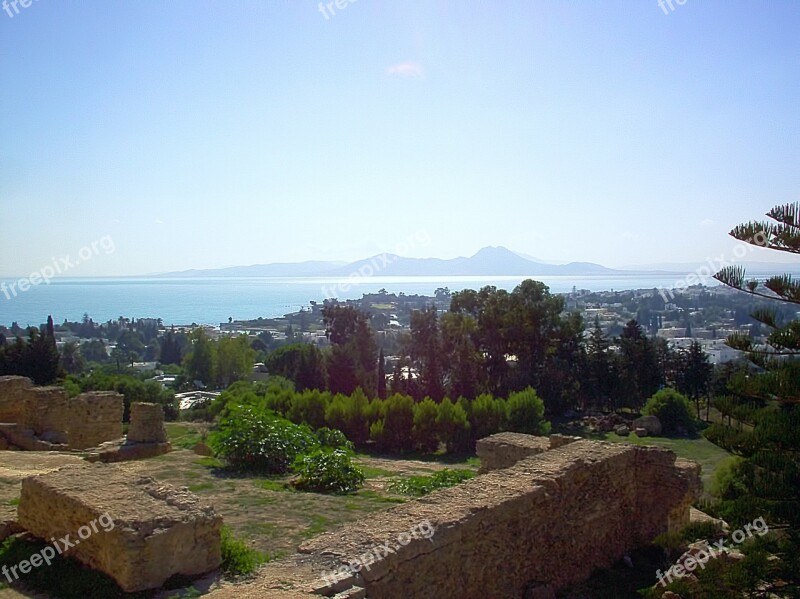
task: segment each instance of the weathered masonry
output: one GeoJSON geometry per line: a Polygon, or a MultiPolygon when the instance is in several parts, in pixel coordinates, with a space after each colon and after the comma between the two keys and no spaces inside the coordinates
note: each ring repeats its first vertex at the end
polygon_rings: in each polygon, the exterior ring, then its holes
{"type": "MultiPolygon", "coordinates": [[[[261,581],[235,589],[236,598],[263,596],[277,597],[326,596],[378,599],[460,599],[552,597],[555,591],[587,579],[593,570],[610,566],[631,549],[649,544],[658,534],[688,523],[690,504],[700,490],[699,467],[665,449],[599,442],[556,436],[546,439],[504,432],[477,442],[485,473],[455,487],[439,491],[310,540],[300,547],[300,555],[266,568],[261,581]],[[293,561],[298,580],[315,581],[289,590],[269,581],[284,578],[270,575],[271,570],[287,567],[286,561],[293,561]],[[387,545],[393,549],[367,567],[359,567],[359,558],[387,545]],[[409,538],[407,533],[427,521],[435,530],[432,537],[409,538]],[[333,581],[329,572],[337,570],[342,573],[333,581]]],[[[224,589],[211,595],[222,599],[232,592],[224,589]]]]}

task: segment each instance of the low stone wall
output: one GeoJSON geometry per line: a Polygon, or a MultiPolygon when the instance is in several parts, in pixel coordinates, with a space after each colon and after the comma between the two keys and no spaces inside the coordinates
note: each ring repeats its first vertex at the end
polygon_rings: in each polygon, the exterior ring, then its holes
{"type": "Polygon", "coordinates": [[[503,432],[478,440],[476,446],[476,452],[481,462],[480,473],[484,473],[499,469],[508,468],[523,459],[562,446],[580,439],[579,437],[572,437],[561,435],[552,435],[548,437],[534,436],[526,434],[509,432],[503,432]]]}
{"type": "Polygon", "coordinates": [[[0,423],[18,423],[22,421],[24,412],[24,400],[28,390],[32,385],[31,380],[25,377],[13,376],[0,376],[0,423]]]}
{"type": "Polygon", "coordinates": [[[164,415],[162,407],[158,404],[138,402],[131,403],[130,418],[130,423],[127,435],[127,439],[129,443],[163,443],[167,441],[167,437],[164,422],[164,415]]]}
{"type": "Polygon", "coordinates": [[[69,449],[83,449],[96,446],[122,437],[123,396],[115,392],[87,392],[69,400],[65,388],[55,386],[43,387],[32,386],[31,381],[24,377],[0,377],[0,431],[4,444],[28,450],[69,449]]]}
{"type": "Polygon", "coordinates": [[[199,498],[187,490],[182,490],[160,483],[149,477],[136,477],[111,465],[94,464],[76,468],[69,468],[24,479],[17,512],[20,526],[41,539],[63,539],[67,534],[74,545],[68,553],[85,564],[108,574],[128,593],[160,587],[173,575],[197,576],[218,568],[221,562],[220,536],[222,519],[211,506],[202,504],[199,498]]]}
{"type": "MultiPolygon", "coordinates": [[[[390,599],[522,597],[536,589],[546,595],[586,579],[594,569],[608,567],[630,550],[647,544],[679,521],[678,514],[688,514],[689,501],[699,485],[697,466],[664,449],[581,440],[522,459],[510,468],[492,471],[457,486],[396,507],[307,542],[299,549],[311,563],[326,563],[328,573],[381,549],[382,557],[341,584],[364,588],[369,599],[390,599]],[[428,539],[408,534],[428,522],[436,532],[428,539]]],[[[521,453],[550,444],[550,440],[515,439],[522,442],[521,453]]],[[[321,584],[316,593],[332,596],[335,588],[321,584]]],[[[507,435],[504,442],[514,444],[507,435]]]]}
{"type": "Polygon", "coordinates": [[[84,393],[69,401],[70,420],[67,426],[68,436],[68,445],[73,449],[83,449],[95,447],[105,442],[121,438],[123,434],[122,422],[124,406],[122,394],[111,391],[97,391],[84,393]]]}

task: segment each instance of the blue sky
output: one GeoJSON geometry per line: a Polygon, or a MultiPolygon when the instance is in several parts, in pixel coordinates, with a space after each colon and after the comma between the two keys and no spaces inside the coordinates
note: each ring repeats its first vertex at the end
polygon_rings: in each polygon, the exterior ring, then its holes
{"type": "Polygon", "coordinates": [[[551,261],[588,260],[609,266],[699,260],[731,250],[735,243],[726,233],[733,225],[759,216],[775,204],[800,200],[800,2],[688,1],[661,9],[656,0],[608,2],[482,2],[358,0],[323,16],[316,1],[35,1],[12,17],[0,12],[0,276],[26,275],[101,238],[112,237],[115,251],[81,263],[74,276],[116,275],[309,259],[349,260],[393,249],[409,239],[429,238],[428,243],[406,243],[407,255],[447,257],[472,254],[485,245],[500,245],[551,261]]]}

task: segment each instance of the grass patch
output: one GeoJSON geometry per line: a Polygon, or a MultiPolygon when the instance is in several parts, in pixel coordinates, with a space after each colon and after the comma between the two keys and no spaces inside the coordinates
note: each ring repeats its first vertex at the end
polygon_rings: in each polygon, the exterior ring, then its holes
{"type": "Polygon", "coordinates": [[[471,470],[453,470],[445,469],[429,476],[415,476],[395,479],[389,486],[389,490],[398,493],[418,497],[423,496],[435,490],[453,486],[476,476],[475,472],[471,470]]]}
{"type": "Polygon", "coordinates": [[[291,487],[284,482],[273,480],[266,479],[268,480],[256,480],[255,483],[257,486],[265,490],[277,492],[281,492],[292,491],[291,487]]]}
{"type": "Polygon", "coordinates": [[[18,506],[20,502],[20,498],[18,497],[8,501],[8,504],[12,506],[18,506]]]}
{"type": "Polygon", "coordinates": [[[179,447],[185,449],[191,449],[199,442],[203,440],[202,435],[197,428],[183,423],[172,422],[170,423],[165,423],[165,427],[169,441],[175,447],[179,447]]]}
{"type": "Polygon", "coordinates": [[[370,466],[366,466],[359,464],[359,467],[364,475],[365,479],[370,479],[374,478],[392,476],[394,473],[391,471],[386,469],[375,467],[370,466]]]}
{"type": "Polygon", "coordinates": [[[199,483],[195,485],[188,486],[189,491],[194,492],[198,492],[212,489],[214,488],[214,484],[210,482],[202,482],[204,483],[199,483]]]}
{"type": "Polygon", "coordinates": [[[307,539],[327,531],[331,526],[331,520],[324,516],[316,514],[312,515],[311,522],[307,528],[303,533],[302,536],[307,539]]]}
{"type": "Polygon", "coordinates": [[[207,456],[208,457],[203,457],[195,461],[196,464],[209,468],[223,468],[225,464],[219,459],[215,457],[207,456]]]}
{"type": "Polygon", "coordinates": [[[221,535],[221,548],[222,560],[221,569],[224,574],[235,577],[240,576],[249,576],[253,574],[258,570],[259,566],[268,561],[268,556],[248,546],[245,541],[235,538],[229,527],[223,527],[221,535]]]}

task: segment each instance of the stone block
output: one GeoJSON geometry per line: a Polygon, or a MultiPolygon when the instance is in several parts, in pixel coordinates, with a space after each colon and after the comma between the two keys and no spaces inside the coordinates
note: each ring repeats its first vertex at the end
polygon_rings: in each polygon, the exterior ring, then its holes
{"type": "Polygon", "coordinates": [[[157,588],[174,575],[197,576],[216,569],[221,564],[220,537],[222,519],[212,507],[201,504],[198,497],[186,490],[159,483],[150,477],[138,478],[111,465],[94,464],[81,467],[64,469],[24,479],[18,511],[19,525],[41,539],[62,538],[67,534],[76,545],[67,552],[88,566],[106,573],[114,579],[125,592],[134,592],[157,588]],[[113,528],[104,525],[113,521],[113,528]]]}

